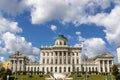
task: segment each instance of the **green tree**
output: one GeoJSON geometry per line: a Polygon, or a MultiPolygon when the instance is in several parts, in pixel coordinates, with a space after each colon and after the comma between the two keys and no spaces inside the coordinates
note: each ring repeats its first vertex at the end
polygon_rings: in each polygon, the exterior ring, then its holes
{"type": "Polygon", "coordinates": [[[115,76],[119,74],[118,70],[119,72],[117,65],[113,65],[112,70],[112,74],[115,76]]]}

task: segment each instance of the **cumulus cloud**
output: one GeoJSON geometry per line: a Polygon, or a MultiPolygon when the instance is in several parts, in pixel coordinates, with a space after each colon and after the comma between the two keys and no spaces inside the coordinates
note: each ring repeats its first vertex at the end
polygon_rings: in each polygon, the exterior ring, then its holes
{"type": "Polygon", "coordinates": [[[82,52],[82,54],[83,56],[87,54],[88,57],[91,58],[95,57],[96,55],[101,54],[108,51],[107,50],[107,49],[105,45],[106,45],[105,41],[101,38],[87,38],[89,39],[83,38],[83,37],[79,35],[78,38],[79,43],[77,44],[75,44],[75,46],[79,46],[83,47],[82,52]]]}
{"type": "Polygon", "coordinates": [[[99,7],[102,10],[104,10],[108,8],[111,4],[112,0],[78,0],[80,1],[76,0],[55,0],[57,1],[53,0],[42,0],[44,1],[36,0],[27,0],[26,4],[29,6],[32,6],[30,7],[31,9],[31,20],[33,24],[39,24],[47,22],[53,20],[59,20],[65,22],[72,22],[73,24],[82,23],[82,21],[84,21],[87,16],[91,14],[91,15],[96,13],[98,12],[96,12],[99,7]]]}
{"type": "MultiPolygon", "coordinates": [[[[16,34],[22,32],[22,29],[19,27],[17,22],[11,21],[5,18],[1,15],[0,16],[0,54],[12,54],[16,51],[19,51],[24,54],[31,55],[35,56],[39,54],[39,49],[35,47],[33,47],[31,42],[26,41],[24,37],[18,35],[16,34]]],[[[2,60],[4,59],[2,58],[1,58],[2,60]]]]}
{"type": "Polygon", "coordinates": [[[80,35],[81,33],[82,32],[76,31],[76,35],[80,35]]]}
{"type": "Polygon", "coordinates": [[[24,0],[0,0],[0,10],[9,14],[14,15],[21,13],[23,13],[23,11],[27,8],[26,1],[24,0]]]}
{"type": "Polygon", "coordinates": [[[57,30],[57,26],[55,25],[51,25],[51,27],[50,27],[52,31],[56,31],[57,30]]]}
{"type": "Polygon", "coordinates": [[[120,22],[120,16],[119,18],[120,14],[120,6],[116,6],[109,14],[107,13],[100,13],[94,16],[90,16],[88,20],[90,20],[88,22],[94,23],[99,26],[103,26],[105,28],[104,32],[106,33],[106,38],[108,42],[116,47],[120,47],[120,25],[119,20],[120,22]]]}
{"type": "Polygon", "coordinates": [[[91,58],[99,54],[101,54],[107,51],[105,44],[105,43],[102,38],[89,38],[91,39],[87,39],[82,43],[83,47],[83,53],[85,54],[86,53],[87,54],[89,58],[91,58]]]}
{"type": "Polygon", "coordinates": [[[5,58],[4,57],[0,57],[0,63],[5,62],[5,58]]]}

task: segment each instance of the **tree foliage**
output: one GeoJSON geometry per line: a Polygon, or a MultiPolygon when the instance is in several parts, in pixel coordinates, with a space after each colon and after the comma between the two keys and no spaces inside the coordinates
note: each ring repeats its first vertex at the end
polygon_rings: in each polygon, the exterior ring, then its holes
{"type": "Polygon", "coordinates": [[[115,76],[119,74],[118,70],[119,72],[117,65],[113,65],[112,70],[112,74],[115,76]]]}

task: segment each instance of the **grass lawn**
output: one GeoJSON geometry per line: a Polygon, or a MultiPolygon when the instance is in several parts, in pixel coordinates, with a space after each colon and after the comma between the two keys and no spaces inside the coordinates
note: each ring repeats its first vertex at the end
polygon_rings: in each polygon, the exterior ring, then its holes
{"type": "MultiPolygon", "coordinates": [[[[107,75],[89,75],[88,79],[91,80],[104,80],[106,78],[110,78],[114,79],[114,76],[110,75],[106,76],[107,75]]],[[[81,77],[76,77],[78,76],[73,74],[70,76],[72,76],[74,80],[84,80],[85,79],[85,75],[81,75],[81,77]]]]}
{"type": "MultiPolygon", "coordinates": [[[[45,80],[46,77],[48,77],[48,75],[43,75],[45,76],[41,77],[38,75],[32,75],[32,77],[29,77],[29,75],[17,75],[17,80],[45,80]]],[[[110,78],[114,78],[114,76],[108,75],[109,76],[101,75],[89,75],[89,80],[103,80],[107,77],[110,78]]],[[[76,77],[78,76],[73,74],[70,76],[73,77],[73,80],[84,80],[85,76],[86,75],[81,75],[80,77],[76,77]]],[[[15,75],[11,76],[11,77],[15,77],[13,76],[15,75]]],[[[0,80],[1,80],[1,79],[0,78],[0,80]]]]}

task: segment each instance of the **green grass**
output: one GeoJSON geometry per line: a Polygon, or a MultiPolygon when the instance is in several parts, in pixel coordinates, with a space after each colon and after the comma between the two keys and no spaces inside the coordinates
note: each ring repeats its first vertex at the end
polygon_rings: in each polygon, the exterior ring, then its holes
{"type": "MultiPolygon", "coordinates": [[[[107,75],[89,75],[88,79],[91,80],[104,80],[106,78],[110,78],[114,79],[114,76],[110,75],[105,76],[107,75]]],[[[73,74],[71,75],[73,78],[73,80],[84,80],[85,79],[85,75],[81,75],[81,77],[76,77],[78,76],[73,74]]]]}
{"type": "MultiPolygon", "coordinates": [[[[48,77],[48,75],[43,75],[45,76],[41,77],[38,75],[32,75],[32,77],[29,77],[29,75],[17,75],[17,80],[45,80],[46,77],[48,77]]],[[[110,78],[114,78],[114,76],[108,75],[109,76],[103,75],[89,75],[89,80],[103,80],[107,77],[110,78]]],[[[72,74],[71,77],[73,77],[73,80],[84,80],[85,76],[86,75],[81,75],[81,77],[77,77],[77,75],[72,74]]],[[[14,75],[10,76],[13,77],[14,77],[14,75]]],[[[0,80],[1,80],[1,79],[0,78],[0,80]]]]}

